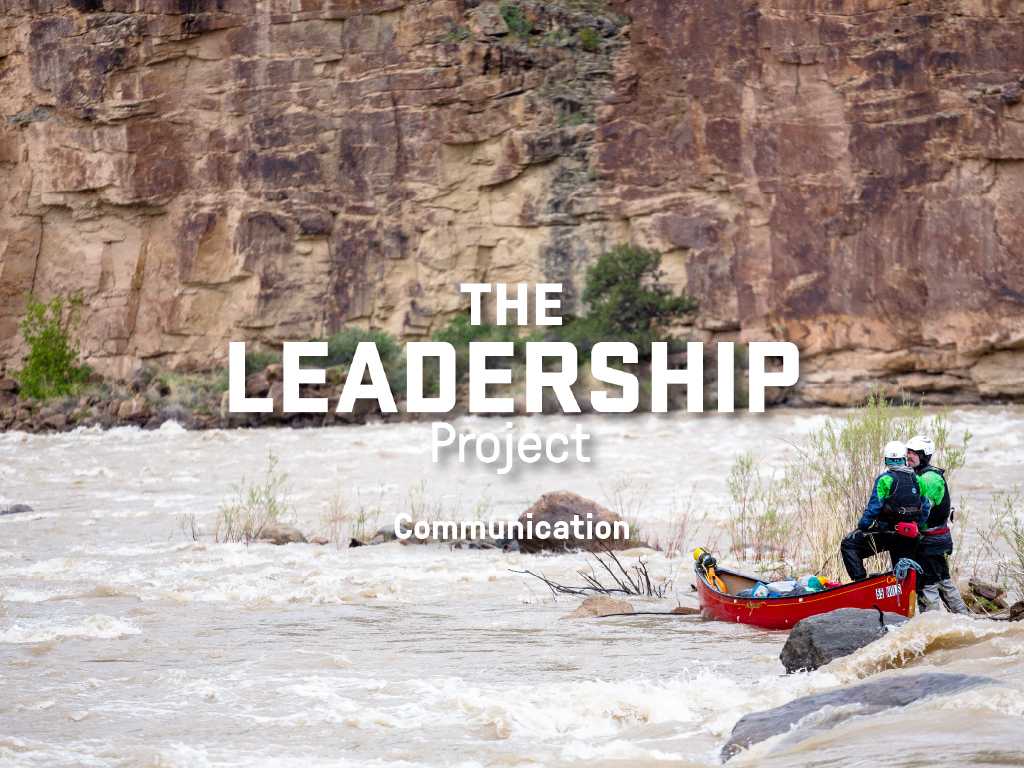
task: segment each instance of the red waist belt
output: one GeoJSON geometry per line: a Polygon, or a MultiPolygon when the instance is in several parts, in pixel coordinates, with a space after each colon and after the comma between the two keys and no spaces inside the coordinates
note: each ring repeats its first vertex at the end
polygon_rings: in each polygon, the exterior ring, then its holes
{"type": "Polygon", "coordinates": [[[921,531],[922,535],[927,536],[931,536],[940,535],[951,531],[948,525],[938,529],[933,529],[925,531],[921,531]]]}

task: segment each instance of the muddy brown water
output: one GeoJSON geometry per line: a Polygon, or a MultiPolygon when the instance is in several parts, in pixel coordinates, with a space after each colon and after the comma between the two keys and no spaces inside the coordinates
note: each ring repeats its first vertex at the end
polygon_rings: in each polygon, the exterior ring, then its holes
{"type": "MultiPolygon", "coordinates": [[[[534,580],[513,571],[527,567],[566,582],[587,562],[583,555],[539,557],[436,546],[382,545],[351,550],[309,545],[215,544],[210,537],[218,504],[230,497],[231,484],[265,471],[268,449],[281,456],[300,528],[313,533],[325,502],[336,493],[354,509],[384,507],[381,525],[408,504],[509,519],[544,491],[567,488],[605,502],[615,477],[651,484],[640,518],[653,532],[691,491],[706,502],[720,499],[733,455],[750,449],[778,463],[793,450],[785,443],[840,412],[800,411],[741,417],[516,418],[516,430],[569,433],[578,421],[592,434],[592,462],[518,467],[505,477],[479,462],[431,464],[428,424],[188,433],[172,424],[149,434],[131,428],[47,436],[0,434],[0,506],[29,502],[34,513],[0,518],[0,766],[444,766],[718,764],[720,748],[740,716],[808,694],[906,672],[936,671],[988,675],[1003,684],[833,725],[760,745],[729,763],[786,766],[878,765],[1020,765],[1024,760],[1024,626],[927,614],[858,653],[811,674],[786,675],[778,658],[786,634],[680,617],[637,616],[562,622],[576,601],[551,601],[534,580]],[[200,527],[198,542],[179,523],[191,513],[200,527]]],[[[1024,408],[975,408],[951,412],[955,428],[976,434],[957,486],[983,508],[991,491],[1024,481],[1024,408]]],[[[672,581],[670,595],[689,591],[689,562],[646,555],[657,578],[672,581]]],[[[505,420],[459,419],[457,428],[504,434],[505,420]]],[[[637,610],[670,609],[675,599],[636,601],[637,610]]]]}

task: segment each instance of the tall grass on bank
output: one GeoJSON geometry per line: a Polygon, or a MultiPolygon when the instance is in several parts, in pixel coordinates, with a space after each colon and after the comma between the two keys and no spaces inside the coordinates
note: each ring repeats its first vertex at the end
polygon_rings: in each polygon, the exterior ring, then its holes
{"type": "Polygon", "coordinates": [[[264,528],[277,520],[289,507],[289,490],[285,485],[289,473],[279,473],[275,470],[280,459],[270,451],[268,467],[262,483],[247,483],[244,474],[240,483],[231,486],[237,498],[233,503],[221,505],[216,519],[215,538],[217,542],[248,542],[259,537],[264,528]]]}
{"type": "MultiPolygon", "coordinates": [[[[951,483],[965,461],[970,432],[965,433],[963,447],[955,447],[950,440],[951,426],[944,411],[928,419],[921,405],[895,405],[876,390],[864,405],[842,419],[829,418],[822,427],[809,433],[797,447],[798,455],[769,476],[762,472],[750,453],[737,457],[728,484],[732,505],[729,526],[732,553],[740,559],[785,572],[801,568],[838,581],[847,579],[838,549],[844,535],[855,529],[873,489],[875,480],[883,470],[882,449],[891,440],[905,441],[915,434],[928,433],[937,445],[932,464],[946,469],[946,481],[951,483]]],[[[887,554],[868,563],[868,569],[881,570],[888,566],[887,554]]]]}
{"type": "Polygon", "coordinates": [[[982,549],[995,565],[996,577],[1007,589],[1015,589],[1018,595],[1024,595],[1024,489],[1015,485],[1013,490],[994,494],[989,511],[989,526],[979,530],[982,549]]]}

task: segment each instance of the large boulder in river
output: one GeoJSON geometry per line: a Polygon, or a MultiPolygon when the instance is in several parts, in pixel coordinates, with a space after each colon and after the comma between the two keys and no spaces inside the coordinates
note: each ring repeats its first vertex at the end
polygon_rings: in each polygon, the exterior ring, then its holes
{"type": "MultiPolygon", "coordinates": [[[[571,492],[562,490],[545,494],[518,518],[524,529],[523,537],[517,537],[521,551],[532,553],[543,551],[585,550],[595,552],[603,552],[605,546],[616,551],[630,547],[629,536],[622,536],[622,517],[593,501],[571,492]],[[568,538],[555,538],[556,524],[562,522],[568,524],[568,538]],[[599,538],[596,529],[598,522],[608,523],[610,533],[609,538],[599,538]],[[579,537],[573,532],[572,523],[577,516],[582,523],[580,531],[583,535],[579,537]],[[546,523],[547,538],[537,536],[539,523],[546,523]],[[588,538],[586,530],[588,521],[592,526],[592,536],[588,538]],[[532,524],[532,535],[526,535],[528,521],[532,524]],[[614,524],[620,523],[617,538],[614,524]]],[[[566,529],[558,528],[559,533],[566,529]]]]}
{"type": "Polygon", "coordinates": [[[838,658],[849,655],[884,635],[888,627],[906,623],[907,617],[893,613],[884,613],[884,626],[876,609],[841,608],[830,612],[809,617],[800,621],[794,626],[780,655],[781,660],[789,673],[802,670],[812,671],[838,658]]]}
{"type": "Polygon", "coordinates": [[[258,538],[272,541],[275,545],[282,545],[290,543],[307,543],[307,539],[296,527],[286,523],[276,521],[262,528],[258,538]]]}
{"type": "Polygon", "coordinates": [[[799,698],[779,707],[746,715],[737,723],[729,740],[722,749],[722,757],[727,760],[741,750],[780,734],[790,732],[786,739],[788,745],[838,725],[854,717],[862,717],[897,707],[901,707],[931,696],[949,695],[984,685],[1006,685],[991,678],[954,674],[921,674],[889,677],[857,686],[799,698]],[[819,718],[810,718],[802,727],[792,728],[801,720],[827,707],[831,708],[819,718]]]}

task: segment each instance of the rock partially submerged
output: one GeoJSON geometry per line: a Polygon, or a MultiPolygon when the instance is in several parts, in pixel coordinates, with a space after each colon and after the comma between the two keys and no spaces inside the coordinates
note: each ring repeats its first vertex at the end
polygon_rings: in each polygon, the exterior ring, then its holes
{"type": "Polygon", "coordinates": [[[296,527],[286,523],[280,522],[274,522],[262,529],[258,538],[271,541],[277,545],[282,545],[290,543],[307,543],[305,536],[296,527]]]}
{"type": "Polygon", "coordinates": [[[16,504],[5,510],[0,510],[0,515],[8,515],[13,514],[33,512],[33,508],[24,504],[16,504]]]}
{"type": "Polygon", "coordinates": [[[568,491],[561,490],[542,495],[519,519],[525,533],[527,521],[532,523],[533,535],[529,537],[524,536],[518,539],[520,550],[529,553],[544,551],[584,550],[594,552],[603,552],[605,545],[614,550],[621,550],[630,547],[629,537],[620,535],[615,539],[614,522],[623,522],[619,515],[589,499],[568,491]],[[556,523],[564,522],[569,524],[569,539],[559,539],[550,534],[547,538],[536,537],[537,525],[542,522],[549,524],[553,533],[556,523]],[[613,534],[606,539],[599,539],[596,535],[586,538],[586,525],[589,521],[595,530],[598,522],[607,522],[613,534]],[[583,522],[583,537],[577,537],[572,530],[571,524],[576,516],[583,522]]]}
{"type": "Polygon", "coordinates": [[[1009,604],[1006,599],[1007,593],[1003,587],[977,578],[972,578],[968,580],[962,579],[958,582],[957,587],[966,605],[975,612],[983,614],[998,613],[1008,608],[1009,604]]]}
{"type": "Polygon", "coordinates": [[[562,620],[567,619],[589,618],[610,615],[634,613],[634,608],[629,602],[616,599],[606,595],[593,595],[587,597],[579,607],[571,614],[561,617],[562,620]]]}
{"type": "Polygon", "coordinates": [[[781,660],[789,673],[803,670],[812,671],[838,658],[849,655],[884,635],[888,628],[907,622],[907,617],[893,613],[884,613],[884,626],[876,609],[842,608],[830,612],[809,617],[800,621],[794,626],[780,655],[781,660]]]}
{"type": "Polygon", "coordinates": [[[970,591],[976,595],[992,601],[1006,596],[1007,592],[1002,586],[976,578],[970,578],[968,583],[970,591]]]}
{"type": "Polygon", "coordinates": [[[701,612],[699,607],[690,605],[679,605],[670,611],[671,614],[684,615],[700,615],[701,612]]]}
{"type": "Polygon", "coordinates": [[[774,736],[793,730],[790,744],[831,728],[853,717],[869,715],[897,707],[901,707],[931,696],[949,695],[984,685],[1005,685],[991,678],[956,674],[921,674],[890,677],[856,686],[800,698],[776,708],[746,715],[737,723],[729,740],[722,749],[722,758],[728,759],[740,751],[774,736]]]}

